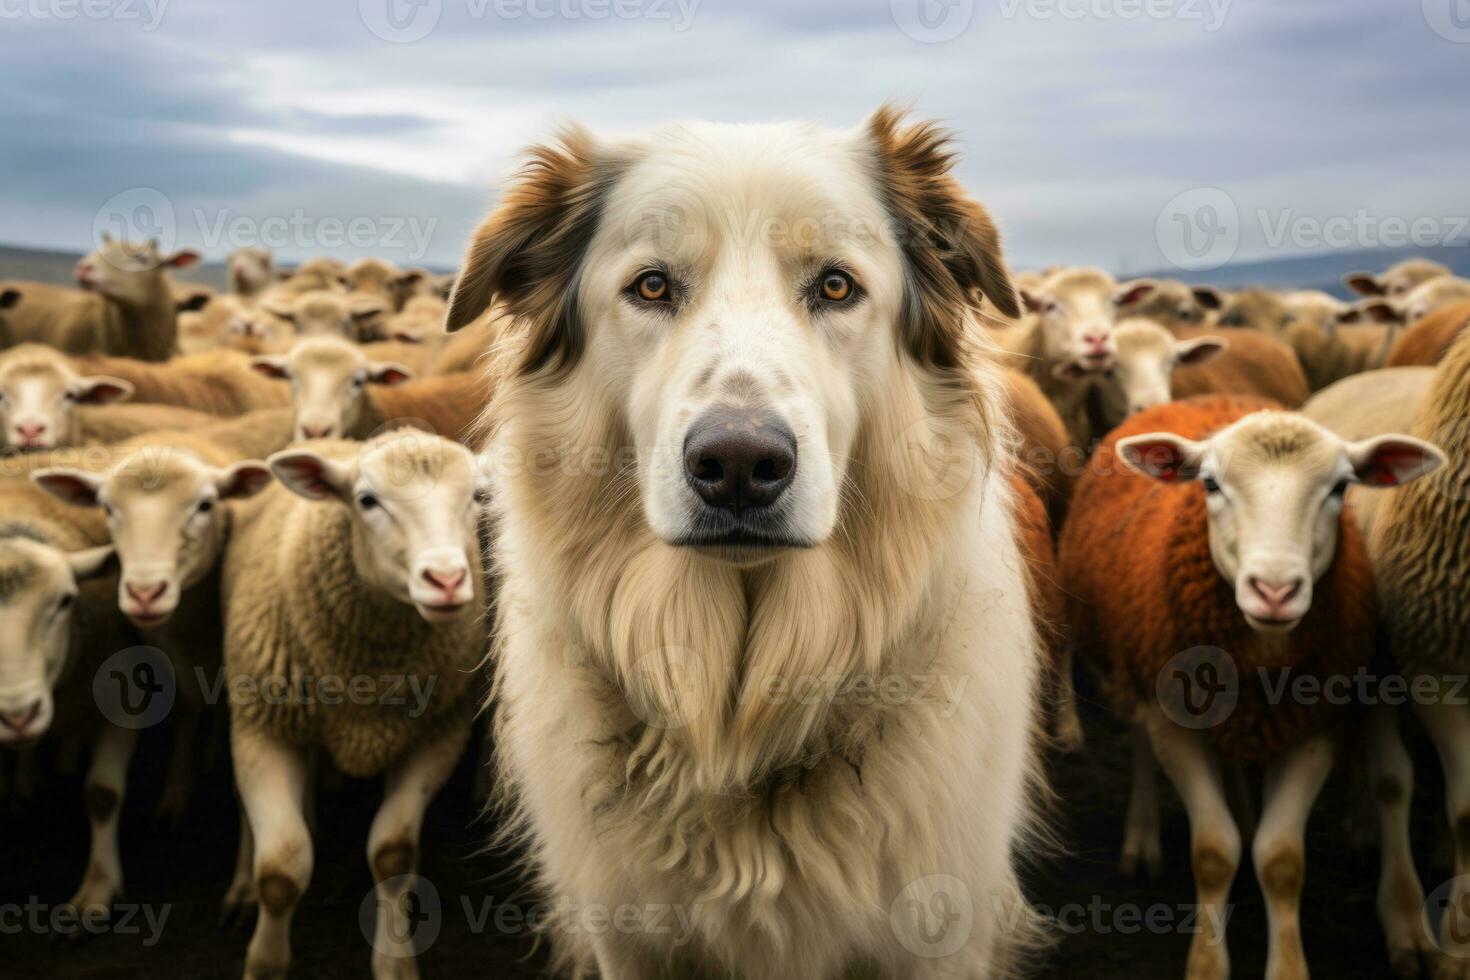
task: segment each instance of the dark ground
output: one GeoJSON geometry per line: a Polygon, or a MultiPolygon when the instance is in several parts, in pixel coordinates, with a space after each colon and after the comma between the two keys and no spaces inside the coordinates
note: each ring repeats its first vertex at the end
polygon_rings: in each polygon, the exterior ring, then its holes
{"type": "MultiPolygon", "coordinates": [[[[151,816],[159,781],[135,761],[135,783],[123,817],[123,853],[130,901],[170,910],[159,940],[146,946],[151,930],[137,917],[138,932],[60,942],[0,917],[0,977],[175,978],[237,978],[240,973],[249,930],[217,926],[218,905],[232,871],[235,835],[232,797],[224,774],[210,776],[177,832],[163,831],[151,816]]],[[[1038,977],[1140,980],[1181,977],[1189,936],[1176,930],[1123,932],[1122,907],[1178,909],[1194,901],[1187,865],[1188,836],[1183,813],[1165,789],[1165,878],[1155,884],[1125,880],[1115,868],[1127,791],[1128,743],[1124,729],[1091,703],[1083,711],[1089,742],[1084,752],[1054,762],[1054,779],[1061,801],[1055,826],[1069,853],[1037,864],[1028,874],[1031,897],[1054,912],[1071,902],[1088,912],[1041,965],[1038,977]]],[[[471,825],[470,774],[466,763],[430,810],[424,831],[424,873],[437,889],[442,910],[440,934],[419,960],[424,977],[531,978],[543,964],[526,932],[496,911],[502,903],[531,907],[506,871],[506,858],[478,854],[485,827],[471,825]],[[513,923],[508,931],[495,928],[496,918],[513,923]],[[490,923],[476,935],[474,921],[490,923]]],[[[1352,798],[1341,764],[1315,812],[1309,832],[1303,931],[1314,978],[1330,980],[1388,975],[1375,915],[1376,851],[1350,848],[1347,829],[1353,819],[1372,827],[1372,812],[1348,805],[1352,798]]],[[[372,884],[364,855],[367,827],[377,800],[376,786],[352,783],[321,794],[315,877],[295,919],[293,977],[308,980],[367,977],[370,951],[356,920],[372,884]]],[[[0,904],[65,901],[84,868],[87,834],[77,778],[54,780],[25,811],[0,817],[0,904]]],[[[1261,977],[1265,958],[1265,917],[1254,875],[1247,865],[1236,879],[1229,936],[1236,980],[1261,977]]],[[[1414,838],[1421,872],[1429,889],[1450,876],[1447,869],[1429,867],[1441,792],[1436,766],[1420,745],[1414,838]]]]}

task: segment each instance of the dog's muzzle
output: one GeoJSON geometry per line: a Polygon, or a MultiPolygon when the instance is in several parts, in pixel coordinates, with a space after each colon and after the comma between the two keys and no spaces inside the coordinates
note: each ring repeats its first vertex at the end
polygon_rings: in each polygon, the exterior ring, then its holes
{"type": "Polygon", "coordinates": [[[783,516],[782,497],[793,482],[797,468],[797,441],[789,426],[762,413],[722,406],[705,411],[692,425],[685,439],[683,457],[686,482],[702,503],[687,544],[731,544],[783,546],[797,544],[782,532],[783,516]]]}

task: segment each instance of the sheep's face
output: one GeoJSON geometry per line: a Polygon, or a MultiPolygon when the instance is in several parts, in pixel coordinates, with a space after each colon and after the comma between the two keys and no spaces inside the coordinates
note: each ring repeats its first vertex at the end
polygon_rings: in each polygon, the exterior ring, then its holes
{"type": "Polygon", "coordinates": [[[78,442],[76,409],[77,405],[103,405],[125,400],[135,390],[128,381],[102,376],[79,378],[60,357],[44,356],[33,358],[21,354],[12,356],[0,368],[0,447],[28,451],[50,449],[78,442]]]}
{"type": "Polygon", "coordinates": [[[1441,465],[1445,457],[1431,445],[1407,436],[1390,435],[1350,444],[1303,416],[1282,412],[1252,413],[1201,443],[1165,431],[1122,439],[1116,446],[1125,463],[1146,475],[1170,484],[1199,480],[1204,486],[1210,551],[1219,573],[1234,586],[1236,602],[1249,624],[1259,632],[1291,630],[1311,608],[1314,584],[1330,566],[1336,551],[1345,491],[1354,481],[1387,488],[1411,481],[1441,465]]]}
{"type": "Polygon", "coordinates": [[[272,253],[268,249],[255,247],[242,247],[231,253],[228,262],[228,275],[230,292],[244,296],[255,296],[274,284],[276,277],[272,253]]]}
{"type": "Polygon", "coordinates": [[[1023,293],[1028,308],[1039,316],[1042,333],[1042,355],[1056,377],[1083,380],[1112,366],[1116,352],[1113,331],[1118,306],[1139,302],[1153,288],[1145,281],[1132,284],[1129,292],[1119,291],[1113,279],[1099,270],[1084,268],[1063,271],[1047,278],[1039,292],[1023,293]]]}
{"type": "Polygon", "coordinates": [[[1262,289],[1248,289],[1231,294],[1221,311],[1215,326],[1232,329],[1254,329],[1277,335],[1285,328],[1290,316],[1284,297],[1278,293],[1262,289]]]}
{"type": "Polygon", "coordinates": [[[406,429],[366,444],[354,459],[334,459],[310,449],[288,450],[271,457],[270,465],[282,483],[300,496],[348,508],[352,516],[354,558],[366,584],[414,608],[428,623],[459,623],[479,607],[478,529],[483,507],[478,468],[468,449],[442,438],[406,429]]]}
{"type": "Polygon", "coordinates": [[[136,448],[105,474],[61,468],[39,470],[31,477],[37,485],[71,504],[105,508],[110,533],[121,564],[118,597],[119,608],[137,626],[150,629],[165,624],[177,610],[183,592],[200,582],[218,564],[228,531],[228,517],[223,501],[248,498],[261,490],[272,478],[264,462],[245,461],[226,468],[212,467],[189,452],[166,446],[136,448]]]}
{"type": "Polygon", "coordinates": [[[357,294],[350,295],[330,290],[317,289],[304,292],[292,298],[282,297],[267,297],[262,304],[273,315],[293,325],[297,334],[304,337],[338,337],[350,340],[360,339],[386,312],[386,302],[380,297],[357,294]]]}
{"type": "Polygon", "coordinates": [[[1470,300],[1470,281],[1452,276],[1443,276],[1422,283],[1410,291],[1403,299],[1401,305],[1404,323],[1413,323],[1449,305],[1470,300]]]}
{"type": "Polygon", "coordinates": [[[120,302],[131,305],[143,305],[162,295],[170,304],[173,300],[162,282],[163,271],[170,268],[177,269],[190,267],[199,261],[199,254],[191,250],[182,250],[166,255],[160,252],[156,240],[140,245],[114,240],[104,234],[100,248],[79,261],[75,271],[78,284],[85,290],[94,290],[120,302]]]}
{"type": "Polygon", "coordinates": [[[53,689],[60,677],[71,646],[72,620],[79,596],[78,583],[104,573],[112,553],[111,546],[71,553],[66,553],[21,535],[0,539],[0,745],[31,741],[47,731],[54,715],[53,689]]]}
{"type": "Polygon", "coordinates": [[[268,377],[289,380],[292,386],[296,440],[353,436],[367,415],[368,384],[397,385],[413,376],[411,370],[401,364],[370,361],[358,346],[335,337],[318,337],[299,341],[287,356],[263,355],[252,359],[252,369],[268,377]]]}
{"type": "Polygon", "coordinates": [[[1229,342],[1213,336],[1179,341],[1165,329],[1152,321],[1136,319],[1125,321],[1118,326],[1115,336],[1117,351],[1114,367],[1096,377],[1096,382],[1103,418],[1110,427],[1143,410],[1172,400],[1172,374],[1177,367],[1204,363],[1224,350],[1229,342]]]}
{"type": "Polygon", "coordinates": [[[1396,264],[1380,275],[1364,272],[1352,273],[1345,277],[1346,284],[1357,293],[1370,297],[1386,297],[1396,299],[1404,297],[1419,285],[1433,279],[1451,274],[1451,270],[1440,263],[1424,259],[1408,259],[1396,264]]]}
{"type": "Polygon", "coordinates": [[[1224,295],[1211,286],[1193,287],[1175,280],[1139,280],[1120,287],[1118,294],[1117,318],[1138,317],[1154,321],[1172,330],[1203,326],[1224,303],[1224,295]],[[1140,292],[1139,286],[1150,287],[1140,292]]]}
{"type": "Polygon", "coordinates": [[[347,284],[350,291],[388,297],[403,274],[400,270],[391,264],[382,260],[369,258],[361,260],[350,267],[346,274],[347,284]]]}

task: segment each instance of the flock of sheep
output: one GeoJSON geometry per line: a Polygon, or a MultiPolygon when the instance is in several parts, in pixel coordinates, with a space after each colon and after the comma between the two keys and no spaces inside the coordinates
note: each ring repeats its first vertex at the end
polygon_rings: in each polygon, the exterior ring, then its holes
{"type": "MultiPolygon", "coordinates": [[[[416,865],[422,812],[464,751],[484,688],[477,669],[487,651],[491,600],[483,557],[485,479],[470,447],[491,392],[476,365],[496,338],[491,313],[451,338],[442,331],[451,280],[379,261],[312,260],[286,273],[255,248],[231,256],[227,293],[173,282],[198,255],[108,240],[76,267],[81,291],[28,282],[0,283],[0,736],[10,794],[39,777],[34,741],[49,730],[71,748],[90,747],[85,799],[93,831],[87,873],[68,903],[82,911],[108,908],[124,885],[117,824],[138,733],[99,717],[90,682],[101,659],[141,643],[163,651],[178,678],[221,665],[257,696],[232,697],[228,711],[243,834],[226,910],[266,909],[250,945],[252,964],[286,963],[295,884],[309,873],[310,767],[272,753],[284,734],[354,777],[392,773],[366,849],[381,893],[374,973],[412,969],[391,938],[409,936],[398,899],[416,865]],[[260,695],[278,678],[363,678],[370,689],[335,710],[260,695]],[[308,867],[257,867],[249,827],[306,845],[281,852],[308,867]],[[386,679],[429,685],[415,713],[371,685],[386,679]]],[[[1236,765],[1263,764],[1269,774],[1251,848],[1272,924],[1268,977],[1306,977],[1298,911],[1305,865],[1303,826],[1353,716],[1349,706],[1267,697],[1258,669],[1327,679],[1367,670],[1380,634],[1402,672],[1443,679],[1464,670],[1470,451],[1470,283],[1431,261],[1413,260],[1348,281],[1363,298],[1349,305],[1323,293],[1218,289],[1150,278],[1120,283],[1096,268],[1062,268],[1016,276],[1026,312],[986,327],[1004,360],[1032,507],[1021,523],[1058,669],[1050,695],[1057,745],[1070,752],[1083,744],[1071,688],[1074,652],[1138,732],[1122,866],[1156,870],[1161,862],[1155,758],[1184,799],[1193,832],[1191,860],[1202,908],[1223,908],[1249,832],[1230,799],[1236,765]],[[1182,651],[1222,647],[1237,678],[1233,711],[1184,739],[1162,725],[1160,681],[1182,651]]],[[[1362,742],[1384,833],[1379,907],[1394,971],[1409,977],[1431,961],[1450,976],[1470,945],[1428,935],[1407,833],[1413,774],[1392,709],[1374,707],[1362,742]]],[[[1429,700],[1414,707],[1444,760],[1457,875],[1470,875],[1470,711],[1429,700]]],[[[178,813],[187,803],[206,700],[181,682],[161,809],[178,813]]],[[[1226,977],[1225,916],[1211,916],[1190,950],[1189,976],[1226,977]]]]}

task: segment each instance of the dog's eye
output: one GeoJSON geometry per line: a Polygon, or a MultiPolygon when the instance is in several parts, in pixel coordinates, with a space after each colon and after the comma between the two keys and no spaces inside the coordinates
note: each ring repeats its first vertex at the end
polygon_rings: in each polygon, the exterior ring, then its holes
{"type": "Polygon", "coordinates": [[[828,302],[839,303],[847,301],[853,294],[855,287],[851,277],[841,271],[830,271],[823,276],[820,285],[822,298],[828,302]]]}
{"type": "Polygon", "coordinates": [[[634,290],[639,299],[648,302],[667,302],[670,298],[670,290],[668,281],[665,275],[656,271],[644,273],[635,281],[634,290]]]}

